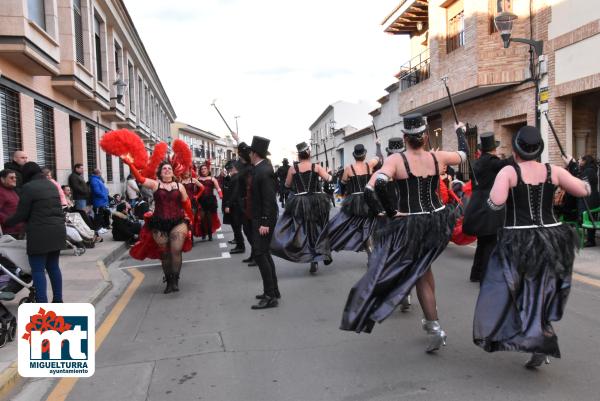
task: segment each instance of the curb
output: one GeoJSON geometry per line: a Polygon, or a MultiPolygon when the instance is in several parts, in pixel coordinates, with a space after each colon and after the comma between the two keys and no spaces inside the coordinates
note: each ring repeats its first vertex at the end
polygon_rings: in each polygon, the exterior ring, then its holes
{"type": "MultiPolygon", "coordinates": [[[[100,272],[103,278],[102,282],[98,285],[96,289],[87,301],[95,306],[108,292],[113,286],[108,270],[106,266],[111,264],[119,258],[127,248],[126,244],[122,243],[121,245],[102,258],[97,260],[96,261],[96,266],[100,272]]],[[[0,373],[0,399],[4,399],[23,379],[18,373],[17,361],[15,360],[10,366],[0,373]]]]}

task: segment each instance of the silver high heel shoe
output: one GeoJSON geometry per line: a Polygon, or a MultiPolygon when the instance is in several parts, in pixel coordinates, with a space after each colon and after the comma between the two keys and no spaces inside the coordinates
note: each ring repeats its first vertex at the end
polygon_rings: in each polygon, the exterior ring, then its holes
{"type": "Polygon", "coordinates": [[[410,310],[411,306],[411,296],[409,293],[402,301],[400,311],[402,312],[406,312],[410,310]]]}
{"type": "Polygon", "coordinates": [[[430,338],[429,343],[426,349],[426,353],[431,353],[440,349],[441,347],[446,345],[447,336],[444,330],[442,330],[438,320],[430,321],[422,318],[422,325],[423,329],[427,332],[430,338]]]}
{"type": "Polygon", "coordinates": [[[539,367],[544,363],[546,364],[550,364],[550,360],[548,356],[546,354],[540,353],[532,353],[530,359],[526,362],[524,366],[529,369],[533,369],[539,367]]]}

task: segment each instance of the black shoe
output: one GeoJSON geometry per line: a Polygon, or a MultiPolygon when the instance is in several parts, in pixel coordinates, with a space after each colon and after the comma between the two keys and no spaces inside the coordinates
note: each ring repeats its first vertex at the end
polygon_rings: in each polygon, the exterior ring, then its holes
{"type": "Polygon", "coordinates": [[[230,250],[229,253],[232,254],[236,254],[245,253],[245,248],[241,248],[237,247],[235,248],[230,250]]]}
{"type": "Polygon", "coordinates": [[[173,281],[172,274],[168,274],[164,276],[163,281],[164,282],[166,282],[166,286],[164,291],[162,292],[165,294],[167,294],[173,292],[173,281]]]}
{"type": "Polygon", "coordinates": [[[173,274],[172,281],[172,289],[174,292],[178,292],[179,290],[178,284],[179,280],[179,274],[173,274]]]}
{"type": "Polygon", "coordinates": [[[242,260],[243,263],[249,263],[253,261],[253,257],[251,256],[250,256],[247,258],[242,260]]]}
{"type": "Polygon", "coordinates": [[[310,267],[310,268],[309,272],[312,274],[316,274],[316,273],[318,269],[318,263],[316,262],[311,262],[310,267]]]}
{"type": "Polygon", "coordinates": [[[587,241],[584,245],[584,248],[593,247],[597,246],[596,245],[596,243],[591,241],[587,241]]]}
{"type": "Polygon", "coordinates": [[[328,266],[329,265],[331,264],[333,260],[331,259],[332,258],[328,259],[324,261],[324,265],[328,266]]]}
{"type": "Polygon", "coordinates": [[[209,236],[208,239],[208,241],[213,241],[213,240],[212,236],[209,236]]]}
{"type": "Polygon", "coordinates": [[[260,300],[258,304],[254,305],[251,306],[251,309],[256,310],[271,308],[277,307],[278,306],[278,302],[276,298],[272,297],[267,297],[265,298],[260,300]]]}
{"type": "Polygon", "coordinates": [[[228,243],[234,245],[238,243],[234,240],[229,240],[228,243]]]}
{"type": "Polygon", "coordinates": [[[257,263],[253,260],[249,263],[248,264],[249,267],[253,267],[257,266],[257,263]]]}

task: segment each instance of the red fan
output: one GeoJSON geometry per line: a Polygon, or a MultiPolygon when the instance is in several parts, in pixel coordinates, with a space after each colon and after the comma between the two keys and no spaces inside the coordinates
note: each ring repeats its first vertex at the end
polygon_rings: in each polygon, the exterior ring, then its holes
{"type": "Polygon", "coordinates": [[[189,171],[192,166],[192,153],[190,148],[184,141],[179,139],[175,139],[173,146],[173,154],[171,157],[171,164],[172,164],[175,176],[181,177],[184,172],[189,171]]]}
{"type": "Polygon", "coordinates": [[[148,163],[148,155],[143,142],[138,135],[131,131],[126,129],[125,129],[106,132],[100,141],[100,145],[105,152],[118,157],[122,157],[131,159],[138,170],[142,170],[148,163]]]}
{"type": "Polygon", "coordinates": [[[149,161],[148,165],[143,169],[142,175],[148,178],[156,179],[156,173],[159,165],[165,158],[167,154],[168,150],[168,145],[164,142],[159,142],[155,147],[149,161]]]}

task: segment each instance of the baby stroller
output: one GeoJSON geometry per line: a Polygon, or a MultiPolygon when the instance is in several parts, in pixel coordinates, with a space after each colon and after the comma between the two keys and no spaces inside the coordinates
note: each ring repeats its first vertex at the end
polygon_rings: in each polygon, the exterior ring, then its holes
{"type": "Polygon", "coordinates": [[[65,216],[67,240],[67,246],[74,250],[75,256],[79,256],[86,252],[86,248],[94,248],[94,240],[95,234],[93,230],[89,228],[81,216],[77,213],[66,213],[65,216]]]}
{"type": "MultiPolygon", "coordinates": [[[[26,302],[31,303],[35,301],[35,289],[33,286],[30,267],[26,252],[26,241],[23,240],[19,241],[8,235],[0,236],[0,300],[12,300],[19,291],[26,287],[29,291],[28,295],[20,300],[19,305],[26,302]]],[[[16,332],[16,320],[13,314],[0,302],[0,347],[4,346],[7,341],[11,341],[15,338],[16,332]]]]}

